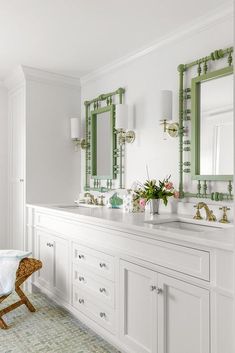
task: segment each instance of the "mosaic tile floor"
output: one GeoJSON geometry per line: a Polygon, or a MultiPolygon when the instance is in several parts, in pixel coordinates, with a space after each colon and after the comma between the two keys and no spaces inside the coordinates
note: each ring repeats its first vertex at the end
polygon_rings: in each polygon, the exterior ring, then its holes
{"type": "MultiPolygon", "coordinates": [[[[34,294],[29,296],[38,311],[32,314],[23,306],[4,316],[6,322],[12,327],[8,330],[0,330],[0,353],[87,353],[120,353],[118,351],[86,327],[65,310],[41,294],[34,294]]],[[[8,299],[0,305],[0,308],[13,301],[8,299]]]]}

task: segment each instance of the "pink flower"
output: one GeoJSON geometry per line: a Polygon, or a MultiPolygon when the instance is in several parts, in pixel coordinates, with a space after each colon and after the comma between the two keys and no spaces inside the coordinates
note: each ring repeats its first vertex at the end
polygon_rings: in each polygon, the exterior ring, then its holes
{"type": "Polygon", "coordinates": [[[173,183],[171,182],[167,182],[165,183],[165,187],[168,191],[169,190],[173,189],[173,183]]]}
{"type": "Polygon", "coordinates": [[[145,207],[146,203],[145,199],[141,199],[139,200],[139,204],[141,207],[145,207]]]}
{"type": "Polygon", "coordinates": [[[174,193],[174,198],[178,198],[177,199],[179,198],[179,193],[180,192],[176,191],[174,193]]]}

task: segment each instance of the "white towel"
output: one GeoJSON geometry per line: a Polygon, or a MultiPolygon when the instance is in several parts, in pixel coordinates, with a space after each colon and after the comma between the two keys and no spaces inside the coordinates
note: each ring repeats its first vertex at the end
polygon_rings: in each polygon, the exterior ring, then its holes
{"type": "Polygon", "coordinates": [[[28,252],[17,250],[0,250],[0,296],[9,294],[13,291],[15,283],[16,277],[16,272],[18,268],[20,260],[32,254],[30,253],[32,252],[28,252]]]}

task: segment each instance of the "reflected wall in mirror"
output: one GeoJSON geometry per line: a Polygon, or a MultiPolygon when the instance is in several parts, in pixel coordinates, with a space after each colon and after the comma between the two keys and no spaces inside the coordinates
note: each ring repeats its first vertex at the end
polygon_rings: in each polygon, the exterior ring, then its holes
{"type": "Polygon", "coordinates": [[[92,178],[97,179],[111,179],[114,177],[113,172],[113,160],[114,138],[114,130],[113,113],[114,109],[113,105],[111,105],[106,107],[100,108],[91,112],[91,116],[92,146],[92,178]]]}
{"type": "Polygon", "coordinates": [[[192,132],[193,143],[192,148],[193,156],[192,165],[192,179],[223,180],[231,180],[233,172],[233,81],[232,68],[228,68],[218,70],[211,73],[202,75],[196,78],[192,79],[192,117],[193,121],[192,132]]]}
{"type": "Polygon", "coordinates": [[[233,151],[233,75],[227,75],[229,76],[220,77],[215,79],[202,82],[200,86],[200,175],[233,175],[233,154],[229,152],[233,151]]]}

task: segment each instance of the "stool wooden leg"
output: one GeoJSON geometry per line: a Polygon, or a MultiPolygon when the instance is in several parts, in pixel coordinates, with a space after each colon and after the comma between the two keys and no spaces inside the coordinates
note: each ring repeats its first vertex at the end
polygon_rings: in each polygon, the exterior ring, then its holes
{"type": "Polygon", "coordinates": [[[16,287],[15,290],[18,295],[27,307],[31,312],[35,312],[36,310],[35,308],[24,293],[20,288],[21,287],[16,287]]]}
{"type": "Polygon", "coordinates": [[[3,329],[8,329],[9,327],[1,317],[0,318],[0,328],[3,329]]]}

